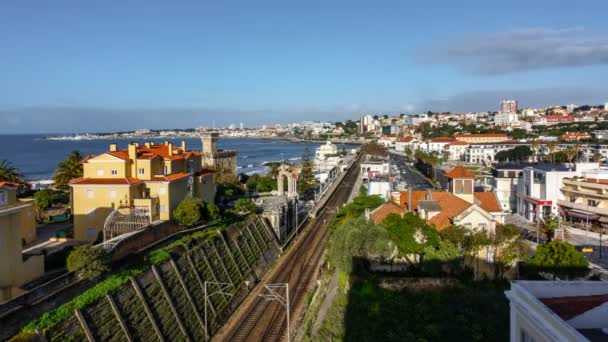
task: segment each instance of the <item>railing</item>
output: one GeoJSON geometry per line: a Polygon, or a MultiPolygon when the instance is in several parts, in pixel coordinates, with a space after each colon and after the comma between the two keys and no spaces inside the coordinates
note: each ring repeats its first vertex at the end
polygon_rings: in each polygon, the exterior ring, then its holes
{"type": "Polygon", "coordinates": [[[585,211],[602,215],[607,215],[608,217],[608,209],[604,208],[600,208],[580,203],[576,203],[563,200],[558,200],[558,205],[574,209],[585,211]]]}
{"type": "Polygon", "coordinates": [[[569,188],[564,187],[560,190],[563,192],[569,192],[579,194],[583,196],[595,197],[599,197],[608,199],[608,194],[594,192],[592,191],[581,190],[569,188]]]}

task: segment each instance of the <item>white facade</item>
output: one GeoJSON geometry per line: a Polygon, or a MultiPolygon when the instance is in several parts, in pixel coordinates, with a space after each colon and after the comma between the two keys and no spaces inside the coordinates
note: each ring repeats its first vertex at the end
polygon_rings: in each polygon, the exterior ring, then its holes
{"type": "Polygon", "coordinates": [[[404,122],[408,125],[413,126],[417,126],[424,122],[428,122],[433,120],[429,117],[428,116],[427,114],[419,114],[417,115],[411,115],[406,117],[404,122]]]}
{"type": "Polygon", "coordinates": [[[497,126],[508,126],[516,122],[518,122],[518,115],[515,113],[500,113],[495,115],[494,120],[494,124],[497,126]]]}
{"type": "Polygon", "coordinates": [[[389,161],[365,161],[361,163],[361,177],[364,179],[368,179],[377,176],[389,175],[389,161]]]}
{"type": "Polygon", "coordinates": [[[337,154],[338,150],[337,151],[337,146],[330,141],[329,140],[325,143],[327,144],[322,145],[316,149],[316,158],[317,160],[321,160],[325,159],[329,156],[337,154]]]}
{"type": "Polygon", "coordinates": [[[510,342],[535,342],[608,340],[608,303],[600,303],[597,299],[608,295],[608,283],[603,281],[512,281],[511,289],[505,292],[510,304],[510,342]],[[574,307],[574,317],[566,316],[561,313],[550,308],[550,301],[561,300],[571,302],[574,307]],[[586,307],[577,307],[580,302],[585,301],[589,303],[590,298],[595,303],[586,307]]]}
{"type": "Polygon", "coordinates": [[[490,163],[495,161],[495,156],[498,152],[508,150],[520,145],[516,144],[512,144],[484,143],[482,144],[470,144],[465,154],[464,158],[466,162],[471,163],[477,164],[490,163]]]}
{"type": "Polygon", "coordinates": [[[533,166],[527,167],[522,170],[522,177],[519,178],[517,188],[517,214],[532,222],[536,222],[537,216],[559,215],[558,205],[557,201],[562,198],[560,190],[563,179],[581,175],[585,171],[599,168],[599,163],[578,163],[574,166],[563,164],[540,164],[533,166]]]}
{"type": "Polygon", "coordinates": [[[367,185],[367,195],[378,195],[382,197],[385,200],[391,197],[390,196],[391,187],[389,182],[384,180],[376,181],[378,180],[371,180],[367,185]]]}
{"type": "Polygon", "coordinates": [[[395,142],[395,150],[401,152],[403,152],[408,148],[414,151],[418,149],[419,141],[416,139],[412,137],[408,137],[395,142]]]}

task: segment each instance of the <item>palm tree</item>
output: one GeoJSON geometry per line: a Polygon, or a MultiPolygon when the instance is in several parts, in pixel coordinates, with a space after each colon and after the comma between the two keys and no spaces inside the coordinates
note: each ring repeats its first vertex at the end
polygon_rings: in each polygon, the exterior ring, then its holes
{"type": "Polygon", "coordinates": [[[577,155],[577,151],[573,148],[572,147],[568,147],[565,151],[564,149],[564,153],[568,161],[571,163],[573,162],[577,155]]]}
{"type": "Polygon", "coordinates": [[[59,163],[52,177],[55,183],[56,188],[60,190],[65,191],[69,190],[69,182],[73,179],[77,178],[82,177],[83,173],[83,166],[81,162],[83,158],[82,154],[78,150],[74,150],[63,160],[59,163]]]}
{"type": "Polygon", "coordinates": [[[531,148],[533,153],[533,162],[536,162],[537,150],[539,146],[539,144],[536,140],[532,140],[531,144],[531,148]]]}
{"type": "Polygon", "coordinates": [[[554,153],[556,148],[558,144],[558,143],[554,141],[551,141],[547,143],[547,146],[550,152],[552,159],[552,163],[555,163],[555,157],[554,153]]]}
{"type": "Polygon", "coordinates": [[[0,181],[12,182],[17,183],[23,183],[23,177],[20,172],[18,168],[13,165],[10,161],[5,159],[0,161],[0,181]]]}
{"type": "Polygon", "coordinates": [[[540,227],[543,235],[545,236],[546,242],[549,242],[554,238],[555,232],[558,228],[559,224],[559,218],[555,216],[547,216],[542,219],[541,223],[541,227],[540,227]]]}

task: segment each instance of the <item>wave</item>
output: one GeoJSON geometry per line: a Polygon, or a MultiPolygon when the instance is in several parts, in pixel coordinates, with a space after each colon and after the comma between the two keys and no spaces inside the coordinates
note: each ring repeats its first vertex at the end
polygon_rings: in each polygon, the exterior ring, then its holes
{"type": "Polygon", "coordinates": [[[292,158],[287,159],[291,161],[301,160],[303,158],[301,157],[294,157],[292,158]]]}

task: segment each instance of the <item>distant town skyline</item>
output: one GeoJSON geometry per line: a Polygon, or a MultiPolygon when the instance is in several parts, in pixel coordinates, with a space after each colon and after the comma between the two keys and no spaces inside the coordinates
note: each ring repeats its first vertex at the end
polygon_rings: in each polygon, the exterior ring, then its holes
{"type": "Polygon", "coordinates": [[[0,68],[0,134],[130,130],[140,128],[184,128],[211,125],[213,120],[220,126],[243,122],[246,126],[314,120],[339,121],[358,118],[363,113],[412,113],[430,110],[456,112],[497,110],[501,99],[516,99],[520,108],[571,104],[603,105],[608,99],[604,84],[608,69],[608,37],[603,17],[595,14],[606,12],[608,3],[591,0],[584,5],[565,1],[513,1],[506,3],[432,1],[415,5],[400,1],[386,1],[380,4],[363,1],[314,1],[298,4],[276,1],[226,3],[193,1],[175,4],[138,1],[94,4],[68,0],[49,3],[10,2],[0,5],[0,40],[4,56],[0,68]]]}

